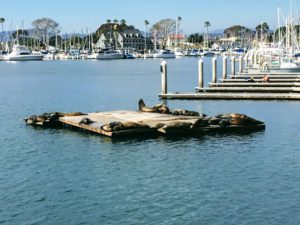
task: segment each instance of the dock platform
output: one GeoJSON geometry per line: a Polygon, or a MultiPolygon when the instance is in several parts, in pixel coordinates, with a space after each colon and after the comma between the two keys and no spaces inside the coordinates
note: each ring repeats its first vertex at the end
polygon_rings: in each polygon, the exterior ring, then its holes
{"type": "Polygon", "coordinates": [[[45,113],[41,115],[34,115],[25,119],[26,124],[34,126],[47,127],[69,127],[102,135],[110,137],[125,136],[131,136],[135,137],[141,135],[172,135],[176,134],[181,135],[197,135],[212,132],[237,132],[241,133],[245,132],[261,130],[265,129],[265,124],[262,122],[254,119],[245,115],[233,113],[234,114],[221,114],[211,117],[199,114],[197,116],[185,115],[174,115],[170,113],[145,112],[139,111],[117,110],[119,111],[99,112],[85,114],[79,113],[74,114],[66,113],[45,113]]]}

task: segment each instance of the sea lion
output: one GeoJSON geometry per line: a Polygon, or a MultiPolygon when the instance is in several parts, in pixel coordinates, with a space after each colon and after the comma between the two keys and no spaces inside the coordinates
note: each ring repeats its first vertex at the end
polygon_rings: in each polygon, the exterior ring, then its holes
{"type": "Polygon", "coordinates": [[[148,107],[147,108],[143,100],[144,99],[140,99],[138,103],[139,109],[139,111],[144,112],[156,112],[155,109],[148,107]]]}
{"type": "Polygon", "coordinates": [[[112,132],[114,127],[119,125],[122,123],[118,122],[111,122],[109,123],[102,126],[101,125],[101,129],[105,131],[112,132]]]}
{"type": "Polygon", "coordinates": [[[33,115],[26,118],[25,119],[26,124],[42,126],[47,127],[51,127],[58,126],[60,125],[58,113],[54,112],[52,113],[44,113],[40,115],[33,115]]]}
{"type": "Polygon", "coordinates": [[[147,107],[146,106],[143,100],[144,99],[140,99],[138,103],[139,109],[139,111],[144,112],[162,113],[166,114],[169,113],[170,110],[169,109],[166,105],[162,104],[158,104],[152,107],[153,108],[147,107]]]}
{"type": "Polygon", "coordinates": [[[82,118],[82,119],[79,123],[79,125],[83,125],[81,124],[88,125],[94,123],[94,121],[89,118],[86,117],[82,118]]]}
{"type": "Polygon", "coordinates": [[[60,118],[61,117],[67,117],[76,116],[87,115],[87,114],[80,112],[71,112],[65,113],[61,112],[57,112],[60,118]]]}
{"type": "Polygon", "coordinates": [[[25,118],[24,120],[26,124],[33,124],[37,122],[37,116],[36,115],[32,115],[30,116],[25,118]]]}
{"type": "Polygon", "coordinates": [[[166,124],[160,123],[156,125],[157,128],[165,130],[170,129],[189,129],[191,128],[193,124],[191,122],[181,121],[174,121],[176,122],[171,122],[166,124]]]}
{"type": "Polygon", "coordinates": [[[175,115],[190,116],[200,116],[199,112],[186,110],[178,109],[176,110],[175,110],[171,112],[173,114],[171,115],[175,115]]]}
{"type": "Polygon", "coordinates": [[[152,108],[156,111],[155,112],[159,113],[168,114],[170,111],[168,107],[166,105],[162,104],[158,104],[156,105],[152,108]]]}
{"type": "Polygon", "coordinates": [[[229,119],[224,118],[220,120],[219,125],[222,127],[226,127],[230,125],[231,123],[230,124],[230,119],[229,119]]]}
{"type": "Polygon", "coordinates": [[[102,126],[101,127],[102,130],[110,132],[116,131],[127,130],[138,129],[145,128],[149,128],[149,126],[144,124],[141,124],[133,122],[127,121],[129,122],[112,122],[108,124],[106,124],[102,126]]]}
{"type": "MultiPolygon", "coordinates": [[[[222,121],[226,119],[227,120],[229,121],[230,125],[238,125],[249,126],[253,126],[261,124],[263,124],[263,122],[259,121],[244,114],[234,113],[230,113],[232,114],[220,114],[216,116],[216,117],[221,119],[222,121]]],[[[226,121],[225,123],[227,123],[226,121]]]]}
{"type": "Polygon", "coordinates": [[[209,124],[212,125],[219,125],[219,122],[222,120],[220,118],[216,117],[211,117],[208,121],[209,124]]]}
{"type": "Polygon", "coordinates": [[[201,118],[197,120],[196,121],[192,126],[192,129],[197,129],[199,128],[208,126],[209,124],[208,122],[209,118],[201,118]]]}

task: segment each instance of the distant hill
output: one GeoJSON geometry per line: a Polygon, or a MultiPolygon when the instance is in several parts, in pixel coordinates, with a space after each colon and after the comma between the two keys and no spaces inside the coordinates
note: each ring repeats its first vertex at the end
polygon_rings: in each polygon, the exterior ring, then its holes
{"type": "Polygon", "coordinates": [[[224,29],[215,29],[210,31],[209,32],[209,33],[218,34],[223,34],[224,33],[224,29]]]}

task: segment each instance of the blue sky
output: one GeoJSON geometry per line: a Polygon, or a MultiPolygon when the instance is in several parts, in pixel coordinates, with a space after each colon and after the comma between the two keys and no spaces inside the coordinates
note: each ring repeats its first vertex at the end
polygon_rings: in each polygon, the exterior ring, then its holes
{"type": "MultiPolygon", "coordinates": [[[[60,24],[64,31],[71,32],[79,32],[84,29],[88,28],[93,31],[108,19],[125,19],[127,24],[131,24],[142,30],[144,29],[144,20],[146,19],[150,22],[150,26],[161,19],[166,18],[175,18],[180,15],[182,19],[181,27],[184,33],[187,34],[204,31],[204,21],[211,21],[211,30],[222,29],[238,24],[253,28],[262,22],[267,22],[273,30],[277,24],[277,7],[281,8],[285,15],[289,14],[290,0],[189,0],[90,0],[52,0],[48,1],[34,0],[24,1],[26,0],[0,0],[0,17],[6,18],[6,27],[8,27],[12,20],[15,28],[21,26],[23,20],[25,28],[31,27],[31,22],[37,18],[48,17],[54,19],[60,24]]],[[[300,0],[292,0],[294,12],[297,13],[300,8],[300,0]]]]}

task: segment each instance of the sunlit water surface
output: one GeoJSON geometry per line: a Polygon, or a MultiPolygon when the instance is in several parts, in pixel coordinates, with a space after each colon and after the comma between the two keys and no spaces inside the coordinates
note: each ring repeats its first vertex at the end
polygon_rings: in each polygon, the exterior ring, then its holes
{"type": "MultiPolygon", "coordinates": [[[[65,129],[37,129],[24,125],[23,118],[29,115],[53,111],[79,111],[88,112],[125,109],[137,110],[137,100],[142,97],[149,106],[159,102],[160,83],[159,60],[138,60],[96,61],[62,61],[20,62],[14,63],[0,62],[0,141],[0,224],[198,224],[300,224],[300,102],[292,101],[164,101],[171,108],[184,108],[201,112],[211,115],[229,112],[239,112],[266,122],[267,130],[248,134],[219,134],[194,137],[169,137],[141,138],[135,137],[112,140],[108,138],[65,129]]],[[[168,60],[169,80],[169,92],[193,92],[197,84],[197,58],[168,60]]],[[[211,81],[211,57],[205,60],[205,83],[211,81]]],[[[219,62],[219,71],[221,75],[221,66],[219,62]]]]}

